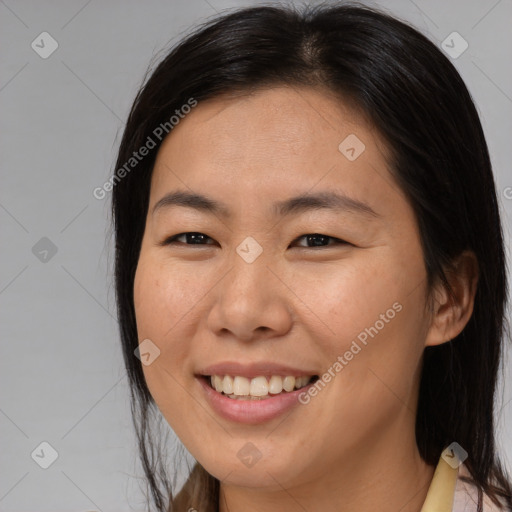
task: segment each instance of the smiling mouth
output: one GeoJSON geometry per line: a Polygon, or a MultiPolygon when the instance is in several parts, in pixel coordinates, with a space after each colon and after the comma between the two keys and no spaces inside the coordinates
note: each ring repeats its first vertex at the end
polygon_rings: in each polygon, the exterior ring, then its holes
{"type": "Polygon", "coordinates": [[[294,377],[295,376],[285,376],[273,375],[270,377],[260,376],[250,379],[242,376],[220,375],[214,375],[210,376],[202,376],[210,387],[219,393],[229,398],[236,400],[261,400],[270,399],[277,396],[290,393],[301,389],[318,380],[318,375],[294,377]]]}

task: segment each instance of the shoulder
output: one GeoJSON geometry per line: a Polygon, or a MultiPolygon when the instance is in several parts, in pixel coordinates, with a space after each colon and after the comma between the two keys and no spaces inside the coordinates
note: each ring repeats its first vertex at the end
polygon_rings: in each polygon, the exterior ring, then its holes
{"type": "MultiPolygon", "coordinates": [[[[454,496],[454,500],[452,512],[476,512],[478,505],[478,492],[477,488],[474,484],[464,480],[461,477],[471,478],[470,474],[465,465],[461,465],[458,476],[454,496]]],[[[483,495],[483,512],[506,512],[507,510],[506,506],[498,507],[487,495],[483,495]]]]}

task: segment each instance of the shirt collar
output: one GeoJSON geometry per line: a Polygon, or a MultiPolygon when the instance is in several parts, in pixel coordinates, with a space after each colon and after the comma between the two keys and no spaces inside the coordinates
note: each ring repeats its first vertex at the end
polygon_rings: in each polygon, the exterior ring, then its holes
{"type": "Polygon", "coordinates": [[[437,466],[424,503],[421,512],[451,512],[453,506],[455,490],[458,476],[459,467],[453,467],[441,456],[437,466]]]}

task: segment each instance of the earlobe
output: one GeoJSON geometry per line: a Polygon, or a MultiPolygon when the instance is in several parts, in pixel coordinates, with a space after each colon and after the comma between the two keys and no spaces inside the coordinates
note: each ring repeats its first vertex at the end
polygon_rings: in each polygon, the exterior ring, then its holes
{"type": "Polygon", "coordinates": [[[453,339],[461,333],[472,315],[478,282],[479,273],[476,255],[471,251],[467,250],[460,254],[450,269],[445,270],[446,277],[450,285],[451,291],[440,281],[435,286],[432,296],[432,305],[429,330],[425,342],[425,346],[433,346],[442,344],[453,339]]]}

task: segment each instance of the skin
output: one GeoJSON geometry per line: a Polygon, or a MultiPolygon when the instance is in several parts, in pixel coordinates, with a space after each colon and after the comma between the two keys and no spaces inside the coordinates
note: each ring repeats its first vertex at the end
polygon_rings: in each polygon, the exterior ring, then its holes
{"type": "Polygon", "coordinates": [[[282,86],[260,90],[248,95],[226,96],[200,103],[168,136],[158,152],[151,184],[149,208],[133,290],[139,341],[148,338],[160,348],[160,356],[143,370],[151,393],[161,411],[184,445],[209,473],[221,481],[221,511],[353,511],[370,510],[411,512],[420,510],[435,470],[421,460],[415,440],[414,427],[421,360],[425,346],[444,343],[460,333],[471,316],[477,281],[477,265],[471,252],[462,254],[456,271],[449,275],[455,293],[452,299],[440,284],[428,294],[419,232],[411,207],[389,172],[385,142],[361,114],[323,90],[282,86]],[[260,425],[240,425],[221,418],[209,407],[194,375],[201,366],[224,361],[271,361],[314,370],[318,376],[331,367],[363,330],[374,324],[396,302],[403,308],[308,404],[295,407],[288,415],[260,425]],[[338,191],[371,206],[378,218],[355,211],[319,209],[283,217],[274,217],[269,205],[303,192],[338,191]],[[165,195],[174,190],[194,191],[225,203],[232,215],[230,219],[178,205],[152,213],[153,206],[165,195]],[[245,262],[235,250],[248,235],[257,240],[264,252],[252,263],[245,262]],[[350,134],[356,134],[366,148],[356,160],[350,162],[337,147],[350,134]],[[251,469],[242,464],[236,453],[249,441],[261,452],[261,458],[251,469]],[[182,237],[172,245],[160,245],[167,237],[186,232],[199,232],[208,236],[199,246],[182,237]],[[316,233],[333,237],[317,248],[300,236],[316,233]]]}

